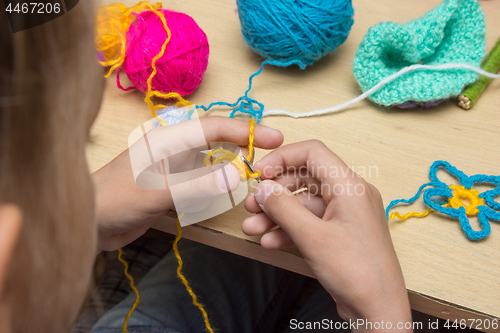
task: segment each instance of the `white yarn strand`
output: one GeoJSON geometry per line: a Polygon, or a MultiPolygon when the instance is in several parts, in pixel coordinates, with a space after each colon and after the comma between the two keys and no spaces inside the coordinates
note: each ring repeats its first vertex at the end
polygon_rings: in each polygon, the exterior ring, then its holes
{"type": "Polygon", "coordinates": [[[274,110],[265,110],[263,113],[263,117],[270,116],[288,116],[294,118],[300,118],[309,117],[333,113],[341,111],[353,104],[355,104],[365,99],[380,89],[387,84],[393,81],[399,77],[407,73],[419,70],[438,70],[463,69],[472,71],[484,76],[494,79],[500,78],[500,74],[495,74],[485,71],[482,69],[468,64],[450,63],[451,64],[435,65],[422,65],[418,64],[409,66],[402,69],[396,73],[385,78],[373,87],[354,99],[339,105],[323,109],[299,113],[276,109],[274,110]]]}

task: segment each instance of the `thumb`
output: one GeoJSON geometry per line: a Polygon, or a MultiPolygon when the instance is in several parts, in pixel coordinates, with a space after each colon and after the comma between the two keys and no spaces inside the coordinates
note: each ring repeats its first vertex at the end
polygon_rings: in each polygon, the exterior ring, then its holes
{"type": "Polygon", "coordinates": [[[313,225],[323,221],[306,208],[292,192],[275,181],[269,180],[264,180],[254,190],[255,199],[259,204],[267,215],[278,225],[284,230],[296,245],[300,246],[311,232],[313,225]]]}

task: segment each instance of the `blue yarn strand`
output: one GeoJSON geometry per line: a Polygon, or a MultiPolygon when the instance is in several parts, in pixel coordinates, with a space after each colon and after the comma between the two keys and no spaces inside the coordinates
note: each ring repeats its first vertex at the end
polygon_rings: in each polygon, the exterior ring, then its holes
{"type": "Polygon", "coordinates": [[[391,201],[389,205],[387,206],[386,210],[386,214],[387,220],[389,217],[389,211],[395,206],[401,203],[403,203],[409,205],[414,203],[421,196],[422,192],[426,187],[431,186],[436,186],[440,184],[440,182],[428,182],[428,183],[421,185],[419,189],[415,195],[409,199],[399,199],[391,201]]]}
{"type": "MultiPolygon", "coordinates": [[[[251,115],[256,121],[256,123],[260,123],[265,106],[256,100],[248,96],[252,88],[254,78],[262,73],[264,66],[269,64],[280,67],[287,67],[295,64],[304,70],[305,64],[298,60],[292,60],[287,62],[283,62],[271,60],[264,60],[259,69],[249,77],[249,82],[248,87],[243,96],[239,97],[236,102],[232,103],[221,101],[211,103],[207,106],[201,105],[197,105],[196,108],[208,111],[215,106],[221,106],[228,107],[233,109],[229,116],[230,118],[234,118],[236,112],[239,112],[251,115]]],[[[190,120],[193,110],[191,110],[188,114],[190,120]]]]}

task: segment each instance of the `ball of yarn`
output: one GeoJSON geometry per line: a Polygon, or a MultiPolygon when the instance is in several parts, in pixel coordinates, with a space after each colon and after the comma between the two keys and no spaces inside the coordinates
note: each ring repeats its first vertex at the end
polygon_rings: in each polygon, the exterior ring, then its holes
{"type": "Polygon", "coordinates": [[[122,46],[122,43],[120,35],[125,35],[128,28],[135,18],[133,14],[121,20],[128,9],[125,5],[118,3],[114,3],[107,6],[99,7],[97,11],[96,20],[96,37],[95,41],[99,59],[100,61],[105,62],[113,60],[118,58],[120,54],[122,46]]]}
{"type": "MultiPolygon", "coordinates": [[[[171,106],[164,108],[157,110],[157,117],[165,122],[169,126],[179,124],[183,122],[188,121],[188,114],[184,109],[173,106],[171,106]]],[[[163,126],[158,120],[154,119],[153,122],[153,127],[161,127],[163,126]]]]}
{"type": "Polygon", "coordinates": [[[274,1],[262,0],[238,0],[237,3],[242,32],[244,37],[253,50],[260,55],[268,59],[286,62],[293,60],[299,60],[306,65],[310,65],[327,54],[336,50],[347,38],[353,23],[353,10],[351,0],[298,0],[294,1],[278,0],[274,1]]]}
{"type": "MultiPolygon", "coordinates": [[[[182,96],[191,94],[202,81],[203,75],[208,65],[209,47],[206,35],[191,17],[182,13],[166,10],[160,10],[164,15],[171,33],[171,38],[167,45],[164,55],[156,61],[157,72],[152,81],[152,89],[164,93],[176,92],[182,96]]],[[[137,15],[137,19],[132,23],[127,32],[126,38],[127,42],[125,58],[123,65],[123,69],[134,86],[143,92],[147,92],[147,81],[152,72],[152,59],[159,54],[168,35],[160,18],[153,11],[146,11],[137,15]]]]}

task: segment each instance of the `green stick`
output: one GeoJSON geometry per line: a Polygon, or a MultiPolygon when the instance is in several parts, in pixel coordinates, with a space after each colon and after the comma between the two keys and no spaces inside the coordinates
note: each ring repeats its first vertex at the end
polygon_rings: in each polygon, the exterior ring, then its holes
{"type": "MultiPolygon", "coordinates": [[[[472,84],[468,86],[458,98],[458,105],[464,109],[469,110],[476,103],[480,96],[492,79],[484,76],[480,76],[478,80],[472,84]]],[[[486,72],[494,73],[498,72],[500,68],[500,39],[499,39],[488,56],[487,56],[483,62],[482,67],[486,72]]]]}

